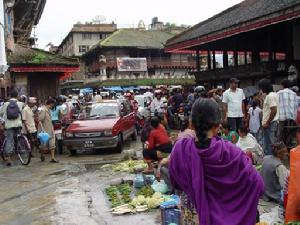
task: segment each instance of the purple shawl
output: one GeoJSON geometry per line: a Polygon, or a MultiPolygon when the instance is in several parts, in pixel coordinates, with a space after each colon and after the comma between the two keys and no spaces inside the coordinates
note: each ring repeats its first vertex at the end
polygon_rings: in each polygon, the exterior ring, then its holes
{"type": "Polygon", "coordinates": [[[247,156],[241,150],[231,143],[224,140],[218,137],[212,139],[210,147],[206,149],[197,149],[194,139],[183,139],[177,142],[174,147],[171,155],[169,167],[170,178],[174,188],[178,189],[186,193],[188,197],[194,205],[199,216],[199,225],[254,225],[256,220],[257,207],[259,199],[263,192],[264,188],[263,180],[255,169],[247,156]]]}

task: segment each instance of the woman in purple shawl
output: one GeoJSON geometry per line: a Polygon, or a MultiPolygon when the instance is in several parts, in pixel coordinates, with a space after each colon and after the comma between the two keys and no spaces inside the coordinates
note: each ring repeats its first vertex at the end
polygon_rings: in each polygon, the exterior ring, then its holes
{"type": "Polygon", "coordinates": [[[184,192],[188,199],[195,208],[199,218],[199,225],[254,225],[256,221],[258,201],[264,190],[263,180],[252,165],[251,161],[241,150],[231,143],[222,139],[217,136],[221,116],[218,104],[208,99],[200,99],[195,102],[192,109],[192,124],[196,132],[197,138],[183,139],[177,142],[172,151],[169,168],[170,178],[174,188],[184,192]]]}

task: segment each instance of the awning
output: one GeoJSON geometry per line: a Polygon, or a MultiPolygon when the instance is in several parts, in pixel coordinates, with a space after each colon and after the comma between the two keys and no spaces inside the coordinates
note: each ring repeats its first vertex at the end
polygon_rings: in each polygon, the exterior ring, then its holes
{"type": "Polygon", "coordinates": [[[80,93],[85,93],[83,94],[89,93],[93,93],[93,89],[91,88],[83,88],[85,89],[80,89],[80,93]]]}
{"type": "Polygon", "coordinates": [[[250,97],[259,92],[259,90],[257,86],[250,86],[248,87],[247,87],[243,89],[245,96],[245,97],[249,98],[247,97],[250,97]]]}
{"type": "Polygon", "coordinates": [[[113,87],[104,87],[103,89],[107,91],[109,91],[120,92],[124,90],[119,86],[115,86],[113,87]]]}

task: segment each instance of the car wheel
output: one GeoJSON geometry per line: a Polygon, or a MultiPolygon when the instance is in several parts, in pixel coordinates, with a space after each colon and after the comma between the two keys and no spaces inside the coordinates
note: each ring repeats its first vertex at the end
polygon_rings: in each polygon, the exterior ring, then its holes
{"type": "Polygon", "coordinates": [[[137,140],[137,130],[135,127],[133,134],[131,136],[132,140],[135,141],[137,140]]]}
{"type": "Polygon", "coordinates": [[[77,151],[73,149],[69,149],[70,153],[70,156],[77,156],[77,151]]]}
{"type": "Polygon", "coordinates": [[[118,144],[116,148],[116,151],[120,153],[123,151],[123,139],[122,134],[119,134],[118,137],[118,144]]]}

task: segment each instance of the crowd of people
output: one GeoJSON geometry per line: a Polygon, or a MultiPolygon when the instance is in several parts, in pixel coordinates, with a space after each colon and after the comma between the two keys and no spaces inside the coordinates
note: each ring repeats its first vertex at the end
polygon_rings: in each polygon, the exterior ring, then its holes
{"type": "MultiPolygon", "coordinates": [[[[260,198],[266,201],[272,201],[279,204],[285,208],[292,204],[297,208],[286,214],[286,222],[300,220],[300,192],[288,186],[290,182],[294,183],[298,178],[295,174],[291,175],[288,168],[289,149],[296,139],[296,134],[289,131],[294,129],[300,133],[297,123],[297,113],[299,105],[298,90],[287,80],[282,81],[282,90],[275,92],[270,79],[262,79],[258,85],[259,91],[250,98],[246,98],[243,90],[238,87],[239,83],[237,79],[231,78],[229,90],[216,89],[207,91],[203,86],[198,87],[187,96],[177,90],[168,99],[168,111],[172,108],[179,108],[184,102],[187,116],[176,141],[172,142],[168,136],[168,126],[163,126],[163,120],[156,116],[152,117],[142,133],[144,160],[148,163],[147,173],[153,171],[155,163],[157,163],[156,177],[159,181],[162,177],[172,190],[180,191],[182,198],[183,214],[194,215],[193,219],[198,218],[200,224],[255,224],[258,220],[257,206],[260,198]],[[163,153],[172,153],[166,158],[163,153]],[[261,168],[260,173],[254,167],[261,168]],[[292,193],[294,199],[288,197],[292,193]]],[[[161,98],[160,94],[155,96],[153,105],[157,106],[161,98]]],[[[300,164],[299,153],[293,163],[300,164]]],[[[185,224],[194,224],[191,220],[185,224]]],[[[295,149],[290,152],[300,151],[295,149]]],[[[285,211],[280,215],[285,216],[285,211]]]]}
{"type": "Polygon", "coordinates": [[[36,154],[40,154],[41,161],[45,161],[45,153],[49,152],[51,157],[50,162],[53,163],[59,163],[55,156],[57,147],[54,127],[58,123],[62,125],[70,119],[70,112],[75,110],[75,109],[72,103],[72,98],[62,97],[64,96],[54,97],[50,97],[43,102],[39,102],[36,97],[19,96],[18,91],[12,90],[10,97],[11,98],[4,102],[0,108],[1,125],[3,132],[1,132],[0,142],[1,146],[5,143],[3,147],[3,152],[7,166],[11,166],[12,164],[11,156],[13,155],[17,145],[17,141],[16,136],[22,133],[26,136],[31,146],[31,157],[35,157],[36,154]],[[49,140],[45,143],[41,143],[37,135],[42,132],[47,133],[49,140]]]}
{"type": "MultiPolygon", "coordinates": [[[[140,133],[143,146],[143,157],[148,166],[144,173],[155,172],[158,180],[164,179],[171,191],[179,191],[181,196],[183,211],[183,215],[194,215],[193,219],[197,218],[200,224],[213,225],[247,224],[252,225],[257,221],[258,213],[257,206],[260,198],[266,201],[272,201],[281,205],[283,209],[290,209],[283,212],[282,216],[286,215],[286,221],[300,220],[300,194],[295,187],[295,181],[298,177],[299,171],[293,168],[289,171],[289,165],[300,164],[300,160],[297,148],[291,151],[295,156],[288,162],[289,150],[293,143],[295,148],[296,132],[292,133],[289,128],[294,128],[300,134],[298,125],[298,109],[300,105],[299,89],[292,87],[288,80],[282,80],[282,90],[274,92],[272,82],[268,79],[262,79],[258,84],[258,92],[246,97],[243,90],[239,88],[239,80],[231,78],[229,89],[225,90],[220,88],[208,90],[203,86],[198,86],[193,89],[183,89],[177,88],[170,90],[163,88],[145,92],[146,99],[145,106],[150,112],[143,117],[144,121],[140,133]],[[170,136],[170,129],[180,129],[177,137],[174,141],[170,136]],[[181,113],[184,117],[177,128],[175,118],[181,113]],[[257,172],[255,166],[261,166],[261,171],[257,172]],[[291,204],[298,209],[292,209],[291,204]]],[[[54,129],[57,123],[68,124],[70,112],[75,110],[73,96],[63,97],[50,97],[42,104],[34,97],[19,97],[17,91],[12,91],[10,99],[1,105],[0,115],[3,120],[6,142],[4,149],[7,165],[12,166],[11,156],[16,143],[15,136],[20,132],[26,134],[33,149],[41,152],[41,161],[45,160],[44,152],[48,150],[51,154],[51,163],[58,163],[55,155],[57,146],[54,129]],[[45,146],[38,141],[38,135],[41,131],[49,134],[49,140],[45,146]]],[[[79,94],[75,104],[84,105],[89,102],[100,102],[105,98],[118,98],[114,93],[104,97],[99,91],[93,94],[79,94]]],[[[139,106],[133,95],[138,93],[127,92],[120,96],[131,102],[132,109],[138,113],[139,106]]]]}

